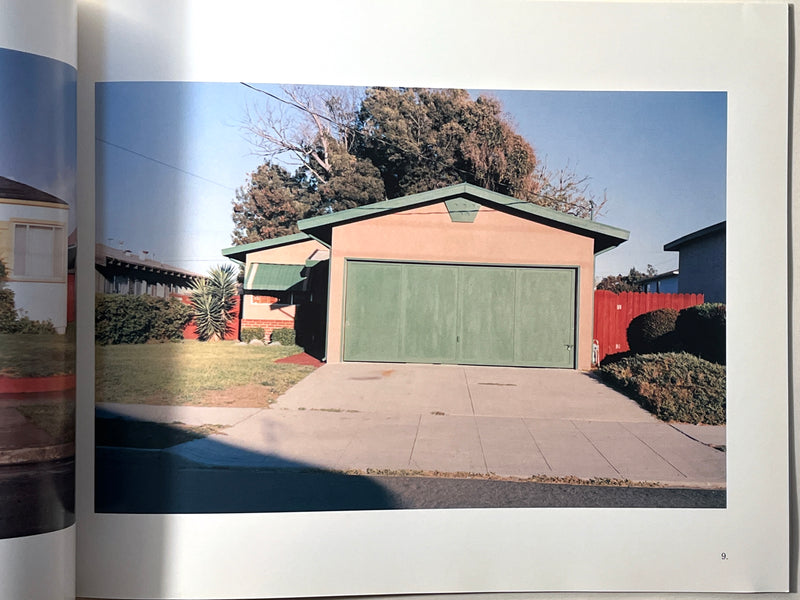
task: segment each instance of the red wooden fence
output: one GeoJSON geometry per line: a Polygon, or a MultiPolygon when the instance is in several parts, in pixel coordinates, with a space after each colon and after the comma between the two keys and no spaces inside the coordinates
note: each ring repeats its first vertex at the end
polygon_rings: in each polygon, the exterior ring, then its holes
{"type": "Polygon", "coordinates": [[[598,363],[607,355],[629,350],[626,333],[629,324],[638,315],[662,308],[672,308],[677,310],[704,303],[704,294],[684,294],[623,292],[619,294],[604,290],[595,290],[594,303],[594,338],[599,347],[599,355],[595,358],[598,363]]]}

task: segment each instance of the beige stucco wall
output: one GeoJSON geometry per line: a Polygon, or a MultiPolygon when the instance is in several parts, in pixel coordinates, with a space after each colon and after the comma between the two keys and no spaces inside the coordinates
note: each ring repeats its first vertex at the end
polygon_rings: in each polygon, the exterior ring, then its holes
{"type": "MultiPolygon", "coordinates": [[[[278,264],[303,264],[316,253],[327,253],[327,248],[315,239],[248,253],[246,259],[246,266],[247,270],[253,263],[278,264]]],[[[294,305],[278,305],[266,303],[254,303],[252,294],[245,294],[242,311],[242,319],[281,322],[280,326],[293,327],[296,309],[294,305]]]]}
{"type": "Polygon", "coordinates": [[[309,240],[248,253],[246,260],[247,267],[253,263],[282,264],[304,264],[307,259],[311,258],[315,251],[327,251],[326,247],[316,240],[309,240]]]}
{"type": "Polygon", "coordinates": [[[22,314],[34,320],[51,321],[59,333],[64,333],[67,322],[67,298],[68,290],[66,266],[67,254],[67,245],[68,205],[0,199],[0,256],[7,266],[9,281],[5,284],[15,293],[15,308],[22,310],[22,314]],[[14,227],[15,223],[25,223],[57,226],[61,228],[64,266],[63,275],[59,280],[47,279],[17,278],[14,273],[14,227]]]}
{"type": "Polygon", "coordinates": [[[345,259],[352,258],[491,264],[556,266],[572,266],[578,268],[578,326],[577,345],[578,367],[585,370],[591,367],[594,261],[592,239],[485,207],[481,208],[473,223],[452,223],[444,203],[440,203],[334,227],[330,267],[330,278],[327,359],[329,363],[341,362],[341,356],[344,291],[346,287],[345,259]]]}
{"type": "Polygon", "coordinates": [[[294,305],[267,303],[255,303],[253,294],[245,294],[242,315],[242,319],[249,320],[278,321],[283,324],[279,326],[293,327],[294,321],[296,314],[296,306],[294,305]]]}

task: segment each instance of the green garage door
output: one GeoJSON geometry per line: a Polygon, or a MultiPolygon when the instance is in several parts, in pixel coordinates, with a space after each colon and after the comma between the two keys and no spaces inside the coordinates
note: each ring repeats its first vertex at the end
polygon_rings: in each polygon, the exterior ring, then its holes
{"type": "Polygon", "coordinates": [[[576,275],[574,269],[484,266],[348,261],[345,309],[344,361],[412,362],[551,367],[574,367],[576,275]]]}

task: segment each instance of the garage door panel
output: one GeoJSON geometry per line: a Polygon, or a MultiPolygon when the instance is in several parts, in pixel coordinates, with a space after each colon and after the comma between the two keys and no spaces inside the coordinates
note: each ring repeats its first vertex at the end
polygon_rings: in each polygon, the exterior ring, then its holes
{"type": "Polygon", "coordinates": [[[567,268],[517,267],[348,261],[343,360],[355,361],[447,363],[575,368],[576,293],[577,270],[567,268]]]}
{"type": "Polygon", "coordinates": [[[404,327],[402,333],[402,359],[411,362],[456,362],[456,345],[458,274],[457,267],[444,265],[422,265],[410,264],[404,266],[404,327]]]}
{"type": "Polygon", "coordinates": [[[575,271],[568,269],[520,269],[518,274],[515,303],[516,307],[515,360],[518,364],[548,367],[574,367],[575,271]]]}
{"type": "Polygon", "coordinates": [[[367,263],[353,262],[348,265],[347,274],[347,291],[345,311],[345,335],[344,360],[353,361],[396,361],[400,353],[400,333],[402,329],[402,265],[389,263],[367,263]]]}
{"type": "Polygon", "coordinates": [[[466,364],[499,364],[508,365],[514,363],[514,305],[515,269],[495,267],[466,267],[461,267],[460,308],[459,362],[466,364]]]}

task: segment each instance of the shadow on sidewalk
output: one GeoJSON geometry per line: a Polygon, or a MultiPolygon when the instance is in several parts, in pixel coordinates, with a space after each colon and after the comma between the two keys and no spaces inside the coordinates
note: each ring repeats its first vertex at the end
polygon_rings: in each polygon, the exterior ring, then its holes
{"type": "Polygon", "coordinates": [[[185,431],[175,426],[124,419],[109,419],[97,418],[98,439],[95,458],[95,511],[102,513],[217,513],[370,510],[397,508],[398,504],[391,493],[368,478],[327,471],[317,466],[298,462],[275,455],[255,453],[208,439],[212,455],[216,451],[227,458],[234,457],[237,464],[255,466],[221,467],[201,465],[163,449],[158,449],[153,439],[188,441],[185,431]],[[129,439],[108,440],[104,432],[109,426],[117,433],[135,427],[146,433],[137,440],[129,439]]]}

